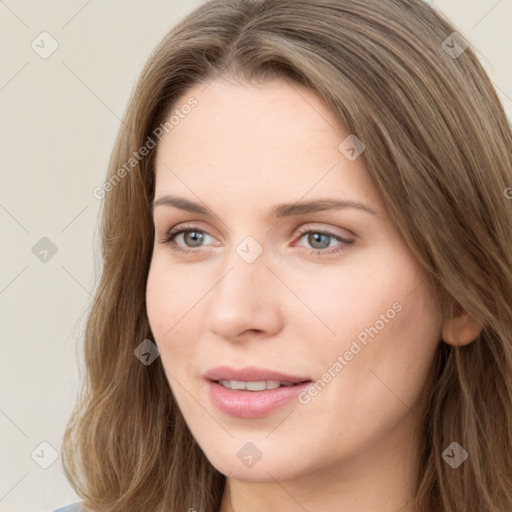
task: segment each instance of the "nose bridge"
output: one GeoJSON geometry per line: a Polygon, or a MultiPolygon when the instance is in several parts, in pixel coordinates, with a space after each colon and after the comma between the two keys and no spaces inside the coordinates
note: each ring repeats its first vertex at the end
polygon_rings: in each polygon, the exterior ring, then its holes
{"type": "Polygon", "coordinates": [[[275,278],[267,267],[268,260],[267,255],[261,244],[251,237],[246,237],[237,245],[233,246],[232,251],[225,257],[218,280],[212,291],[208,313],[208,328],[217,335],[229,339],[235,339],[237,335],[247,330],[271,331],[277,328],[277,322],[278,315],[275,309],[275,293],[270,289],[275,278]]]}
{"type": "Polygon", "coordinates": [[[241,242],[234,246],[230,254],[226,257],[221,280],[217,286],[217,298],[220,299],[224,296],[229,299],[230,297],[237,298],[237,300],[246,299],[244,303],[248,304],[248,300],[255,297],[259,297],[267,274],[272,274],[267,267],[267,255],[263,248],[262,244],[256,240],[253,236],[250,235],[243,238],[241,242]]]}

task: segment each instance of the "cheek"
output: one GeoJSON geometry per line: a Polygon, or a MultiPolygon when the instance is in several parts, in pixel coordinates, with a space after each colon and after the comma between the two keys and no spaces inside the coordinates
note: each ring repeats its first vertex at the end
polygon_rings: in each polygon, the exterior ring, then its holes
{"type": "Polygon", "coordinates": [[[146,289],[146,310],[154,341],[160,352],[164,368],[176,375],[181,374],[189,361],[193,360],[195,347],[191,340],[200,339],[200,330],[202,323],[198,320],[204,313],[205,301],[200,300],[206,291],[200,288],[200,283],[193,283],[175,268],[171,270],[165,261],[165,257],[157,256],[152,262],[148,277],[146,289]]]}
{"type": "MultiPolygon", "coordinates": [[[[382,246],[378,249],[358,252],[347,256],[342,265],[318,268],[313,276],[309,270],[309,276],[305,280],[303,272],[300,276],[285,268],[279,270],[284,280],[304,305],[291,300],[286,314],[306,332],[315,329],[317,342],[325,343],[325,349],[349,350],[350,341],[360,335],[360,339],[370,338],[367,329],[375,333],[375,326],[379,332],[389,332],[391,324],[398,324],[400,319],[413,314],[419,317],[426,307],[423,303],[418,303],[418,294],[415,290],[424,278],[421,269],[407,253],[393,246],[382,246]],[[409,302],[406,314],[402,311],[409,302]]],[[[418,319],[411,319],[415,324],[418,319]]]]}
{"type": "Polygon", "coordinates": [[[175,330],[182,326],[186,319],[185,314],[199,298],[198,293],[193,291],[198,283],[193,283],[188,279],[181,277],[183,273],[175,266],[169,264],[166,250],[156,246],[148,275],[146,290],[146,305],[148,317],[153,333],[158,340],[170,339],[175,330]]]}
{"type": "Polygon", "coordinates": [[[331,367],[339,355],[344,356],[343,368],[337,373],[331,392],[325,394],[326,407],[335,410],[348,410],[361,417],[361,426],[369,416],[382,425],[392,425],[409,407],[413,409],[422,395],[436,350],[439,344],[440,321],[436,311],[432,311],[430,291],[422,280],[423,276],[419,268],[403,259],[401,265],[388,268],[386,272],[377,273],[360,288],[360,295],[351,295],[351,301],[342,301],[343,310],[336,325],[340,341],[331,347],[323,346],[328,357],[324,359],[325,369],[331,367]]]}
{"type": "Polygon", "coordinates": [[[167,354],[172,345],[172,340],[176,338],[176,334],[179,329],[183,327],[183,313],[180,306],[184,301],[183,295],[184,291],[180,287],[180,283],[174,283],[172,276],[175,272],[169,272],[165,270],[165,266],[156,259],[151,266],[148,277],[146,291],[146,305],[148,318],[153,335],[156,343],[160,351],[164,364],[166,363],[167,354]],[[178,294],[175,290],[180,290],[178,294]]]}
{"type": "Polygon", "coordinates": [[[168,320],[173,306],[170,294],[166,291],[165,278],[158,265],[153,261],[150,268],[146,288],[146,306],[148,318],[152,332],[156,339],[157,344],[165,331],[169,329],[172,325],[168,320]]]}
{"type": "MultiPolygon", "coordinates": [[[[336,279],[316,281],[324,291],[323,295],[308,292],[305,284],[301,290],[312,309],[330,329],[331,333],[319,326],[327,335],[316,335],[315,358],[318,363],[316,370],[319,375],[330,370],[341,377],[334,380],[355,400],[362,398],[360,394],[366,389],[365,397],[371,401],[382,394],[390,394],[383,382],[379,382],[379,377],[398,393],[404,391],[407,398],[413,400],[423,385],[440,340],[440,316],[432,306],[433,297],[426,285],[424,271],[406,251],[393,250],[366,261],[362,260],[337,274],[336,279]],[[343,362],[335,366],[338,356],[342,356],[343,362]],[[360,384],[348,386],[347,381],[360,384]]],[[[301,332],[312,332],[312,322],[307,326],[306,320],[298,320],[304,324],[301,332]]]]}
{"type": "Polygon", "coordinates": [[[440,342],[440,315],[432,308],[430,291],[424,283],[411,292],[403,289],[401,301],[403,309],[385,328],[379,336],[377,349],[370,356],[368,363],[392,388],[400,392],[405,402],[406,398],[412,403],[424,384],[434,356],[440,342]]]}

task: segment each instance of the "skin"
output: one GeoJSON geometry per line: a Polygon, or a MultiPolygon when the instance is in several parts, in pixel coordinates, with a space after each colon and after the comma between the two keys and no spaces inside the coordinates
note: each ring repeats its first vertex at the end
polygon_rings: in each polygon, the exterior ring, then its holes
{"type": "Polygon", "coordinates": [[[258,84],[234,84],[217,79],[205,88],[204,84],[190,89],[177,104],[193,96],[199,105],[163,138],[157,150],[155,199],[171,193],[208,206],[216,215],[211,218],[164,205],[154,208],[155,244],[147,285],[147,314],[172,392],[192,433],[212,465],[228,477],[220,512],[260,512],[271,510],[321,512],[409,511],[425,391],[431,363],[442,338],[452,344],[468,344],[479,330],[465,315],[443,325],[422,269],[392,223],[360,157],[350,162],[337,147],[349,135],[322,101],[307,89],[281,81],[258,84]],[[203,375],[208,369],[223,364],[239,367],[254,365],[318,380],[345,353],[362,330],[373,325],[397,303],[402,307],[341,370],[307,405],[295,400],[261,419],[241,419],[226,415],[211,404],[203,375]],[[366,204],[375,214],[354,208],[312,213],[277,220],[270,215],[273,205],[322,198],[346,199],[366,204]],[[174,240],[175,247],[198,249],[196,254],[183,254],[161,242],[173,226],[207,231],[202,240],[183,233],[174,240]],[[251,264],[242,259],[235,249],[248,235],[257,240],[264,252],[251,264]],[[235,455],[249,441],[263,454],[260,460],[248,469],[235,455]],[[313,238],[318,229],[352,240],[350,245],[330,237],[313,238]],[[323,256],[311,254],[313,248],[325,252],[342,249],[323,256]],[[303,226],[314,232],[310,236],[297,233],[303,226]]]}

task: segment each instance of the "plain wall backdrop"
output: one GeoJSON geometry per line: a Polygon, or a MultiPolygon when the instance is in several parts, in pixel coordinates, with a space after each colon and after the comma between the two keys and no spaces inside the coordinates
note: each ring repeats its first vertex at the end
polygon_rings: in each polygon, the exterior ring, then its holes
{"type": "MultiPolygon", "coordinates": [[[[3,333],[0,360],[0,512],[48,512],[79,499],[61,472],[60,449],[62,435],[77,395],[83,373],[82,334],[97,272],[101,266],[98,233],[98,215],[101,202],[93,196],[94,188],[103,185],[112,146],[131,92],[148,55],[173,25],[205,0],[121,0],[39,1],[0,0],[0,150],[1,154],[0,223],[2,246],[0,272],[0,308],[3,333]]],[[[512,120],[512,72],[509,65],[512,52],[512,0],[440,0],[429,2],[444,13],[477,52],[512,120]]]]}

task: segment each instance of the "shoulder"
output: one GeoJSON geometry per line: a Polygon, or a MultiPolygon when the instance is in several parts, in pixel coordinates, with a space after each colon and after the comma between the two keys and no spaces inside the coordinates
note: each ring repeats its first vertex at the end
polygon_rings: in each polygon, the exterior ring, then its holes
{"type": "Polygon", "coordinates": [[[75,502],[75,503],[65,506],[54,511],[55,512],[80,512],[81,510],[81,502],[75,502]]]}

